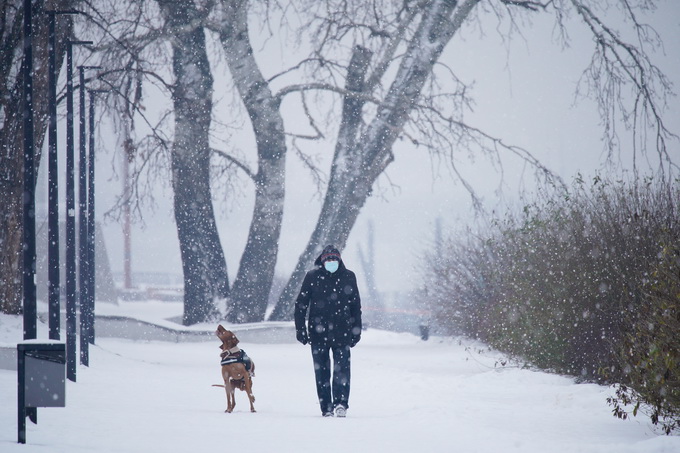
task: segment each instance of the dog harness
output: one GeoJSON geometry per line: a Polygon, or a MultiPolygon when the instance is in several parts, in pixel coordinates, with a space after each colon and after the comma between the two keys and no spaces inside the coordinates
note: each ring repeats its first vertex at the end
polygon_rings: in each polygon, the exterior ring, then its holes
{"type": "Polygon", "coordinates": [[[236,363],[243,363],[245,367],[246,371],[250,371],[252,366],[252,362],[244,350],[238,348],[238,351],[234,351],[230,350],[222,354],[222,359],[219,365],[226,365],[236,363]]]}

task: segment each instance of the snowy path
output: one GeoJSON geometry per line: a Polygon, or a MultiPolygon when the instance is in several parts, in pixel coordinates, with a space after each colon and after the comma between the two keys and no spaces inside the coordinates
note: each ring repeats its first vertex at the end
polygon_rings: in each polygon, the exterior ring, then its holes
{"type": "Polygon", "coordinates": [[[16,372],[0,370],[0,452],[165,452],[234,451],[234,443],[247,452],[451,452],[600,452],[679,453],[680,438],[655,435],[643,418],[625,422],[614,419],[605,401],[608,389],[594,385],[576,385],[569,379],[543,373],[514,369],[494,370],[495,359],[447,340],[423,342],[413,336],[368,330],[361,344],[353,349],[353,386],[347,419],[320,418],[314,390],[311,359],[308,349],[299,345],[241,344],[258,365],[254,386],[258,413],[250,414],[244,393],[237,393],[236,413],[225,415],[224,391],[210,385],[220,383],[217,343],[148,343],[102,338],[91,351],[91,368],[78,367],[78,383],[67,383],[67,407],[38,409],[38,426],[28,422],[27,445],[16,444],[16,372]]]}

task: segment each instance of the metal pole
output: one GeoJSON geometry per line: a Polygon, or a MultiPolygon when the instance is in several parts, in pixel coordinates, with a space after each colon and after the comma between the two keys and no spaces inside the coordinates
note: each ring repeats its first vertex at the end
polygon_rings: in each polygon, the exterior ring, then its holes
{"type": "Polygon", "coordinates": [[[91,266],[89,261],[88,244],[89,235],[88,197],[87,190],[88,186],[87,175],[88,171],[87,160],[87,142],[85,92],[85,69],[99,69],[99,66],[79,66],[79,99],[80,103],[79,120],[79,133],[80,137],[79,146],[79,254],[79,277],[80,327],[80,363],[89,367],[89,322],[90,318],[89,309],[89,286],[91,266]]]}
{"type": "Polygon", "coordinates": [[[125,141],[124,146],[125,155],[123,157],[123,192],[124,196],[123,215],[123,230],[124,252],[124,287],[127,291],[132,288],[132,261],[131,238],[131,224],[130,201],[130,187],[129,166],[133,150],[132,140],[128,134],[125,141]]]}
{"type": "Polygon", "coordinates": [[[48,79],[49,89],[48,107],[49,119],[48,139],[49,143],[48,162],[48,263],[49,339],[60,340],[60,288],[59,245],[59,216],[58,193],[58,161],[57,138],[57,105],[56,42],[55,29],[56,11],[48,11],[49,27],[48,49],[49,59],[48,79]]]}
{"type": "Polygon", "coordinates": [[[60,298],[61,292],[60,269],[59,201],[58,192],[58,159],[57,136],[57,79],[56,56],[56,15],[78,14],[78,11],[47,11],[49,23],[48,48],[49,59],[48,80],[48,112],[49,116],[48,139],[49,143],[48,162],[48,301],[49,339],[60,340],[60,298]]]}
{"type": "Polygon", "coordinates": [[[74,153],[73,108],[73,44],[92,44],[91,41],[69,41],[67,43],[67,116],[66,185],[66,287],[67,338],[66,344],[67,360],[67,379],[76,382],[76,265],[75,236],[75,189],[74,172],[75,168],[74,153]]]}
{"type": "Polygon", "coordinates": [[[18,408],[18,426],[17,424],[18,432],[18,443],[25,444],[26,442],[26,425],[27,409],[25,406],[25,356],[23,352],[18,350],[17,354],[18,370],[17,368],[18,392],[17,398],[18,408]]]}
{"type": "Polygon", "coordinates": [[[96,275],[95,248],[96,229],[95,218],[95,195],[94,191],[95,185],[95,122],[94,124],[95,116],[94,107],[96,94],[91,91],[90,96],[89,123],[89,157],[88,161],[89,165],[88,172],[88,253],[89,257],[88,261],[90,264],[88,296],[88,313],[90,317],[88,321],[88,330],[87,334],[89,343],[94,345],[95,337],[95,331],[94,327],[96,275]]]}
{"type": "Polygon", "coordinates": [[[95,105],[96,93],[106,91],[104,90],[90,90],[89,119],[89,156],[88,161],[89,165],[88,180],[88,261],[90,265],[88,296],[88,339],[89,343],[94,344],[95,340],[95,328],[94,324],[95,304],[95,287],[96,278],[95,245],[96,232],[95,219],[95,124],[95,105]]]}
{"type": "Polygon", "coordinates": [[[24,55],[23,64],[24,100],[23,123],[23,149],[24,153],[23,174],[23,294],[24,304],[23,309],[24,339],[35,339],[37,335],[37,313],[35,271],[36,261],[35,238],[35,177],[34,148],[33,97],[32,74],[33,69],[32,58],[32,0],[24,0],[23,4],[24,10],[23,36],[24,55]]]}
{"type": "Polygon", "coordinates": [[[79,278],[79,294],[78,298],[80,307],[80,363],[86,366],[89,366],[89,358],[87,337],[86,333],[87,313],[87,292],[88,282],[87,273],[89,265],[87,262],[87,222],[86,218],[87,214],[87,177],[86,132],[85,82],[84,67],[80,65],[79,70],[79,170],[78,222],[79,230],[78,236],[79,252],[78,262],[79,278]]]}
{"type": "Polygon", "coordinates": [[[67,379],[76,382],[76,363],[75,359],[76,349],[76,289],[75,248],[74,173],[73,100],[73,48],[73,41],[67,41],[67,116],[66,159],[66,252],[66,304],[67,338],[66,344],[67,354],[67,379]]]}

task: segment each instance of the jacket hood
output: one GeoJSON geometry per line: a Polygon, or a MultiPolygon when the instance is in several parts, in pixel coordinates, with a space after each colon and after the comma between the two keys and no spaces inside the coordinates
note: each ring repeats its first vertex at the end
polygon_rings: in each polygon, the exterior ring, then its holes
{"type": "Polygon", "coordinates": [[[341,269],[344,265],[339,250],[335,246],[331,245],[327,245],[316,259],[314,265],[322,267],[323,263],[322,259],[329,255],[336,256],[339,262],[341,269]]]}

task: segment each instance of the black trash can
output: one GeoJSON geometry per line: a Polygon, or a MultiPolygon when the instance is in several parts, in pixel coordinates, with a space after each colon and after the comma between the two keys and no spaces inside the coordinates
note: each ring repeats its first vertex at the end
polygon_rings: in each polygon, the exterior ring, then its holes
{"type": "Polygon", "coordinates": [[[26,429],[25,420],[27,416],[35,423],[37,423],[37,407],[65,407],[66,356],[65,343],[53,341],[47,342],[38,342],[36,339],[17,344],[18,379],[18,443],[26,443],[26,429]]]}

